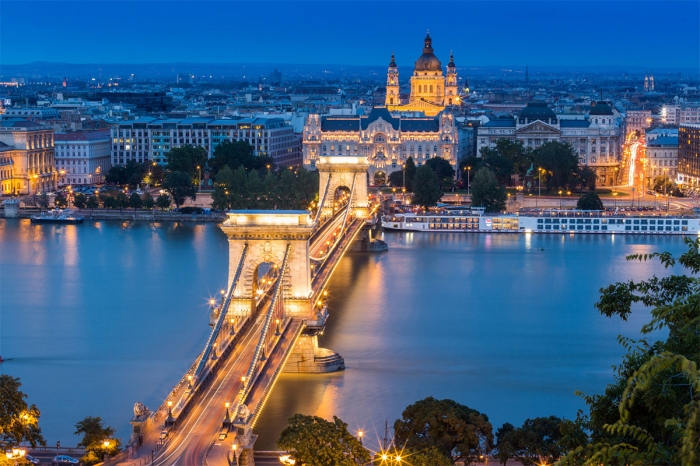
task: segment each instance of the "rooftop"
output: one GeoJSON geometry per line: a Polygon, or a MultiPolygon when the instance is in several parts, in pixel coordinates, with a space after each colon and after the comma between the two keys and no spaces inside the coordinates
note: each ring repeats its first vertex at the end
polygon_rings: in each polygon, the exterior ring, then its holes
{"type": "Polygon", "coordinates": [[[670,146],[674,147],[678,147],[678,143],[679,139],[676,135],[675,137],[669,136],[662,136],[664,137],[659,137],[647,143],[647,147],[657,147],[662,146],[666,147],[670,146]]]}
{"type": "Polygon", "coordinates": [[[84,131],[65,133],[56,133],[54,136],[54,141],[57,142],[80,141],[89,141],[110,140],[110,134],[109,129],[105,131],[84,131]]]}

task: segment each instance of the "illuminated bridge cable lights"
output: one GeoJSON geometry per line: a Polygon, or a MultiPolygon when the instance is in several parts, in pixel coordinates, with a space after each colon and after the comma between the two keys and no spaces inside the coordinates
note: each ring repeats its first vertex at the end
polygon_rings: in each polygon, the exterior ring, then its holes
{"type": "Polygon", "coordinates": [[[211,332],[201,359],[194,373],[195,381],[196,386],[200,383],[202,373],[206,365],[209,360],[209,356],[215,344],[226,317],[227,313],[234,290],[241,276],[246,257],[248,250],[248,244],[246,243],[243,248],[240,260],[226,298],[222,306],[216,323],[211,332]]]}
{"type": "Polygon", "coordinates": [[[314,226],[316,227],[318,226],[320,217],[323,209],[322,208],[325,204],[325,202],[329,189],[331,182],[331,178],[329,175],[323,195],[319,202],[317,206],[317,211],[316,216],[314,220],[314,226]]]}
{"type": "MultiPolygon", "coordinates": [[[[353,175],[353,180],[348,199],[350,199],[347,204],[345,208],[343,221],[339,231],[342,233],[344,233],[346,229],[347,222],[352,206],[351,200],[354,193],[357,175],[353,175]]],[[[340,242],[344,235],[334,235],[335,239],[333,244],[328,244],[326,249],[321,250],[322,257],[309,257],[313,261],[323,263],[330,255],[335,246],[340,242]]]]}
{"type": "Polygon", "coordinates": [[[246,375],[241,378],[242,385],[240,392],[240,397],[235,413],[245,401],[253,385],[258,374],[258,366],[262,360],[262,356],[265,350],[270,344],[274,336],[274,331],[271,327],[274,325],[276,320],[282,318],[284,314],[283,298],[282,296],[284,273],[286,269],[291,249],[291,244],[287,244],[283,261],[280,268],[280,275],[275,285],[269,309],[265,317],[265,321],[262,327],[261,333],[250,366],[246,375]]]}

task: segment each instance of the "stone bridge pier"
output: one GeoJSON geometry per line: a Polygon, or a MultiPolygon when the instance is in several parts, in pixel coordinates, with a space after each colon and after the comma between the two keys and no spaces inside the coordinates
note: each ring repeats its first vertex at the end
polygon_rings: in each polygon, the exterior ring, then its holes
{"type": "Polygon", "coordinates": [[[297,340],[283,370],[287,372],[328,372],[344,369],[344,360],[336,353],[318,346],[318,335],[324,328],[327,311],[311,301],[315,291],[312,287],[310,253],[310,238],[313,231],[313,222],[307,211],[231,211],[221,227],[229,240],[229,261],[228,288],[232,284],[240,265],[240,277],[233,291],[226,319],[239,319],[254,312],[256,299],[263,286],[260,282],[262,271],[270,271],[267,276],[278,277],[282,274],[285,317],[303,320],[305,324],[303,332],[297,340]],[[286,270],[280,271],[288,244],[291,248],[286,270]],[[245,249],[245,257],[241,263],[245,249]]]}

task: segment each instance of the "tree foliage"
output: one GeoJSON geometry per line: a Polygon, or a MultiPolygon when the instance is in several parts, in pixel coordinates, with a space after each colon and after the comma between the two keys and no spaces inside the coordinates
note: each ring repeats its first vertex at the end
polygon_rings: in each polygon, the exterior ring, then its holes
{"type": "Polygon", "coordinates": [[[130,160],[124,165],[115,165],[110,168],[105,178],[108,183],[113,183],[119,185],[125,185],[127,184],[134,189],[138,184],[142,183],[143,179],[149,168],[147,164],[130,160]]]}
{"type": "Polygon", "coordinates": [[[104,195],[100,197],[102,197],[103,207],[108,209],[112,209],[116,207],[116,201],[114,196],[108,195],[104,195]]]}
{"type": "Polygon", "coordinates": [[[74,197],[73,203],[75,207],[81,209],[85,207],[86,205],[86,198],[85,194],[80,193],[76,193],[74,197]]]}
{"type": "Polygon", "coordinates": [[[119,191],[114,198],[115,206],[115,207],[119,208],[120,212],[123,208],[125,208],[129,205],[129,201],[126,195],[123,191],[119,191]]]}
{"type": "Polygon", "coordinates": [[[5,451],[14,447],[18,447],[21,443],[28,443],[33,447],[46,444],[38,424],[41,413],[35,405],[28,405],[25,399],[27,395],[20,390],[21,384],[20,379],[4,374],[0,374],[0,451],[5,451]]]}
{"type": "Polygon", "coordinates": [[[177,208],[179,208],[184,202],[186,198],[196,199],[196,191],[195,187],[192,183],[192,177],[187,173],[176,171],[171,171],[166,176],[163,187],[170,195],[177,208]]]}
{"type": "Polygon", "coordinates": [[[589,192],[579,198],[577,202],[576,209],[581,210],[604,210],[604,205],[599,196],[594,192],[589,192]]]}
{"type": "Polygon", "coordinates": [[[564,465],[694,465],[700,462],[700,343],[700,283],[696,274],[700,271],[700,239],[686,238],[687,251],[676,258],[669,252],[631,255],[626,259],[644,261],[655,259],[668,269],[680,264],[688,273],[638,281],[618,282],[602,289],[596,308],[607,317],[618,316],[624,320],[632,313],[632,306],[650,308],[651,320],[641,328],[643,337],[638,340],[622,337],[617,338],[627,351],[620,365],[616,367],[614,382],[608,385],[602,395],[583,395],[590,411],[586,426],[591,432],[591,443],[571,449],[560,463],[564,465]],[[658,337],[661,329],[668,331],[666,339],[651,341],[650,337],[658,337]]]}
{"type": "Polygon", "coordinates": [[[433,157],[426,162],[426,165],[430,167],[436,174],[440,182],[441,188],[453,187],[454,183],[454,179],[455,171],[451,164],[448,161],[441,157],[433,157]]]}
{"type": "Polygon", "coordinates": [[[150,210],[154,208],[155,202],[155,201],[149,192],[148,191],[144,193],[142,204],[144,208],[150,210]]]}
{"type": "Polygon", "coordinates": [[[155,202],[156,206],[162,210],[164,210],[170,207],[171,205],[171,200],[169,195],[164,193],[162,193],[156,198],[155,202]]]}
{"type": "Polygon", "coordinates": [[[396,421],[394,425],[396,444],[405,446],[409,451],[424,451],[433,447],[442,453],[445,457],[452,458],[454,462],[463,461],[467,463],[479,461],[480,456],[488,454],[493,445],[492,426],[486,415],[449,399],[441,400],[429,397],[408,406],[402,413],[402,418],[396,421]]]}
{"type": "Polygon", "coordinates": [[[215,147],[213,156],[208,163],[214,174],[216,174],[227,165],[233,171],[242,166],[247,170],[253,170],[274,169],[274,162],[272,158],[267,156],[258,156],[254,155],[252,146],[246,141],[233,141],[231,142],[225,141],[215,147]]]}
{"type": "Polygon", "coordinates": [[[49,198],[47,194],[46,193],[42,193],[38,198],[36,202],[38,207],[42,210],[44,210],[48,209],[49,203],[49,198]]]}
{"type": "Polygon", "coordinates": [[[99,200],[97,196],[93,195],[92,195],[87,198],[86,203],[86,207],[92,210],[99,207],[99,200]]]}
{"type": "Polygon", "coordinates": [[[504,188],[500,186],[493,172],[489,169],[485,167],[477,171],[471,183],[472,202],[472,206],[480,207],[484,207],[486,212],[497,212],[505,210],[506,206],[506,193],[504,188]]]}
{"type": "MultiPolygon", "coordinates": [[[[166,154],[167,168],[172,172],[178,172],[189,175],[190,181],[190,185],[192,181],[198,175],[200,171],[204,169],[208,155],[206,149],[200,146],[194,146],[187,144],[180,147],[173,148],[166,154]]],[[[164,180],[167,182],[169,173],[164,180]]]]}
{"type": "Polygon", "coordinates": [[[137,192],[132,192],[128,200],[129,207],[136,209],[140,209],[142,207],[143,203],[142,199],[141,198],[138,194],[137,192]]]}
{"type": "Polygon", "coordinates": [[[504,464],[507,459],[517,459],[525,465],[544,464],[549,464],[559,459],[562,452],[560,441],[562,437],[561,427],[564,420],[554,416],[540,417],[526,420],[521,427],[515,428],[509,424],[502,426],[497,433],[497,444],[499,460],[504,464]]]}
{"type": "Polygon", "coordinates": [[[121,440],[113,438],[116,429],[109,426],[104,426],[101,417],[87,417],[76,424],[76,428],[75,435],[82,435],[82,439],[77,445],[86,449],[86,455],[81,458],[82,464],[87,465],[95,464],[103,461],[105,455],[113,456],[121,451],[121,440]],[[108,441],[108,447],[103,443],[108,441]]]}
{"type": "Polygon", "coordinates": [[[54,200],[54,204],[56,208],[65,208],[67,205],[67,200],[66,198],[63,194],[59,193],[55,196],[54,200]]]}
{"type": "Polygon", "coordinates": [[[334,416],[332,422],[319,417],[296,414],[289,421],[287,427],[283,430],[277,443],[279,448],[291,453],[298,464],[306,464],[312,466],[355,466],[369,462],[371,458],[369,453],[353,435],[348,431],[346,423],[334,416]]]}
{"type": "Polygon", "coordinates": [[[216,209],[226,210],[233,209],[287,209],[306,210],[310,204],[318,195],[318,172],[311,172],[301,168],[293,170],[286,169],[276,172],[264,170],[264,174],[254,170],[247,170],[241,165],[234,172],[228,166],[224,166],[216,176],[212,198],[212,206],[216,209]]]}
{"type": "Polygon", "coordinates": [[[402,167],[405,172],[405,178],[406,190],[409,192],[413,192],[414,188],[414,181],[416,174],[417,168],[414,161],[413,157],[409,156],[405,163],[403,167],[402,167]]]}
{"type": "Polygon", "coordinates": [[[565,189],[574,184],[577,178],[578,170],[578,159],[571,145],[557,141],[551,141],[542,145],[533,151],[534,166],[541,170],[540,174],[543,186],[546,186],[546,191],[565,189]]]}
{"type": "Polygon", "coordinates": [[[412,202],[417,205],[425,207],[425,208],[436,205],[443,195],[440,188],[440,181],[436,173],[427,165],[423,165],[417,169],[413,182],[413,197],[412,202]]]}

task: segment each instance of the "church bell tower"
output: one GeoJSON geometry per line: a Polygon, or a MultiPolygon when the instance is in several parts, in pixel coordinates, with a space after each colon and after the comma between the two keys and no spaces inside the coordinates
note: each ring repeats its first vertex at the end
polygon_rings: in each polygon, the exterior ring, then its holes
{"type": "Polygon", "coordinates": [[[459,97],[457,79],[457,74],[456,67],[452,53],[450,55],[450,61],[447,67],[447,73],[445,83],[445,98],[444,105],[448,106],[455,105],[459,104],[459,97]]]}
{"type": "Polygon", "coordinates": [[[401,105],[398,76],[398,69],[395,60],[394,54],[392,51],[391,61],[388,68],[386,87],[386,91],[385,106],[389,107],[390,106],[401,105]]]}

